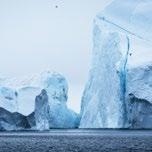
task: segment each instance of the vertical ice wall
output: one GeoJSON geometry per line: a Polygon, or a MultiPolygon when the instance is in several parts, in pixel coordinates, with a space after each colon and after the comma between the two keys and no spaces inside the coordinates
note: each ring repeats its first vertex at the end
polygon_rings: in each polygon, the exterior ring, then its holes
{"type": "Polygon", "coordinates": [[[86,86],[82,100],[82,112],[81,110],[82,117],[80,127],[90,128],[91,127],[113,128],[117,127],[121,127],[124,125],[125,105],[124,107],[125,89],[125,68],[127,60],[127,56],[129,49],[129,38],[125,35],[108,29],[105,24],[100,22],[97,18],[94,24],[94,40],[93,57],[93,61],[90,73],[88,82],[86,86]]]}

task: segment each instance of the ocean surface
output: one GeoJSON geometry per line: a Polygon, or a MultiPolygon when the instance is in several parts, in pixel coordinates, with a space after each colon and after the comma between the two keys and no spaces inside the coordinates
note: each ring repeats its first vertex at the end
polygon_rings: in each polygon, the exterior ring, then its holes
{"type": "Polygon", "coordinates": [[[28,131],[29,132],[24,131],[20,132],[0,132],[0,152],[112,152],[118,152],[152,152],[152,130],[115,130],[109,129],[111,130],[90,129],[77,129],[73,130],[69,129],[58,129],[54,130],[55,129],[48,131],[44,132],[28,131]]]}

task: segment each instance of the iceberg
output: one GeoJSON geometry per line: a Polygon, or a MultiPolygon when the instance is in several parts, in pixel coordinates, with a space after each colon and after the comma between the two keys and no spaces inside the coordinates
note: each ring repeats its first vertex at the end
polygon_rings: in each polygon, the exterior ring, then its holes
{"type": "MultiPolygon", "coordinates": [[[[79,123],[79,115],[73,111],[67,108],[68,90],[68,85],[66,79],[61,75],[57,73],[52,73],[48,71],[33,76],[29,76],[21,79],[17,78],[17,79],[12,78],[10,79],[0,79],[0,107],[4,109],[10,117],[13,117],[14,113],[18,113],[19,115],[24,116],[27,122],[30,129],[45,130],[52,128],[74,128],[78,127],[79,123]]],[[[10,125],[11,130],[18,129],[20,127],[16,127],[10,119],[9,120],[5,119],[0,120],[0,124],[4,124],[4,122],[9,122],[2,126],[8,131],[10,125]],[[4,126],[9,126],[5,127],[4,126]]],[[[27,129],[27,126],[22,126],[22,129],[27,129]]],[[[18,120],[18,117],[15,117],[16,121],[18,120]]]]}
{"type": "Polygon", "coordinates": [[[151,28],[152,20],[152,2],[149,0],[129,0],[122,3],[121,0],[114,0],[110,5],[105,8],[105,10],[98,14],[94,20],[93,40],[94,44],[91,67],[88,80],[83,95],[81,105],[81,115],[80,128],[152,128],[152,111],[151,107],[152,99],[152,80],[151,76],[152,72],[152,44],[151,40],[152,26],[151,28]]]}
{"type": "Polygon", "coordinates": [[[0,79],[0,102],[1,102],[0,106],[12,112],[18,112],[26,116],[30,114],[34,111],[35,105],[35,100],[36,96],[40,94],[43,89],[44,89],[48,92],[50,100],[54,94],[52,93],[59,94],[60,94],[61,98],[58,100],[66,100],[63,98],[67,98],[65,95],[67,95],[68,87],[67,83],[64,77],[57,73],[55,72],[45,71],[38,74],[37,74],[21,77],[23,78],[6,78],[0,79]],[[65,94],[62,96],[62,93],[64,89],[65,94]],[[59,83],[58,85],[57,87],[57,83],[59,83]],[[61,82],[61,83],[59,82],[60,80],[61,82]]]}
{"type": "MultiPolygon", "coordinates": [[[[96,26],[94,30],[95,39],[94,42],[94,48],[93,65],[91,69],[88,83],[86,86],[83,98],[82,99],[82,107],[87,107],[86,109],[82,108],[82,117],[81,122],[88,117],[88,112],[90,116],[91,115],[93,111],[93,115],[87,121],[84,125],[89,128],[92,127],[100,127],[107,128],[112,127],[114,128],[118,126],[118,125],[122,126],[123,125],[123,121],[122,119],[124,111],[123,107],[124,103],[123,104],[124,94],[124,85],[126,85],[121,82],[124,78],[124,70],[126,63],[126,57],[125,59],[128,49],[128,40],[126,36],[125,35],[121,35],[115,32],[111,33],[105,32],[104,28],[102,31],[96,26]],[[117,66],[118,62],[121,66],[117,66]],[[90,114],[90,108],[92,112],[90,114]],[[123,50],[124,52],[121,51],[123,50]],[[91,125],[94,124],[93,126],[91,125]]],[[[79,126],[83,127],[83,123],[79,126]]]]}
{"type": "Polygon", "coordinates": [[[54,74],[47,77],[45,77],[44,81],[45,83],[44,88],[39,96],[37,96],[35,102],[36,102],[35,107],[35,114],[36,126],[38,130],[47,130],[50,128],[77,128],[79,124],[79,115],[74,112],[68,108],[66,102],[67,104],[68,95],[67,97],[68,89],[68,85],[66,80],[65,79],[65,78],[58,74],[54,74]]]}

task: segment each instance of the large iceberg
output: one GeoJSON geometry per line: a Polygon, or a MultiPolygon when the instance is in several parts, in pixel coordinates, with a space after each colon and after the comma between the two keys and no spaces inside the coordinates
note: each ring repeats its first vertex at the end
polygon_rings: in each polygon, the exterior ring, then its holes
{"type": "Polygon", "coordinates": [[[46,78],[44,80],[45,87],[44,88],[41,92],[41,94],[36,97],[35,104],[35,112],[36,126],[38,130],[46,130],[50,128],[77,128],[79,125],[79,115],[74,112],[68,108],[66,103],[68,98],[67,94],[68,90],[68,86],[66,81],[65,78],[58,74],[54,74],[49,76],[46,76],[46,78]]]}
{"type": "Polygon", "coordinates": [[[93,37],[94,44],[92,62],[88,81],[83,94],[81,108],[81,117],[80,128],[122,128],[126,127],[133,128],[152,128],[152,67],[152,33],[152,26],[151,28],[152,20],[152,2],[149,0],[128,0],[123,2],[120,0],[115,0],[100,13],[96,17],[94,21],[94,39],[93,37]]]}
{"type": "MultiPolygon", "coordinates": [[[[24,117],[24,118],[28,123],[30,129],[45,130],[52,128],[74,128],[78,127],[79,123],[79,115],[72,111],[73,110],[68,109],[66,103],[68,98],[67,96],[68,90],[68,86],[67,82],[63,76],[57,73],[52,73],[48,71],[37,75],[31,76],[26,77],[21,79],[17,78],[18,79],[0,79],[0,107],[5,110],[2,110],[2,116],[5,112],[9,117],[14,117],[14,113],[17,113],[24,117]]],[[[21,128],[12,125],[12,121],[4,117],[4,119],[0,120],[0,124],[4,130],[8,130],[9,126],[13,126],[9,129],[11,130],[15,129],[16,130],[21,128]],[[2,120],[6,121],[8,123],[6,124],[3,123],[2,120]]],[[[22,129],[27,129],[27,127],[22,126],[22,129]]],[[[0,113],[1,115],[1,110],[0,113]]]]}

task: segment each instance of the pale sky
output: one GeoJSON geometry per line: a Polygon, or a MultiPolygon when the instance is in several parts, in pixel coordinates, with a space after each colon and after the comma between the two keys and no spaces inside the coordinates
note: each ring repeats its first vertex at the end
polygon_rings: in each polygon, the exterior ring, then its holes
{"type": "Polygon", "coordinates": [[[87,79],[91,57],[92,45],[92,39],[93,19],[97,13],[101,11],[111,0],[0,0],[0,72],[1,76],[17,77],[34,73],[38,73],[45,70],[56,71],[64,75],[68,82],[69,86],[69,96],[68,103],[69,107],[78,112],[79,112],[82,93],[87,79]]]}

